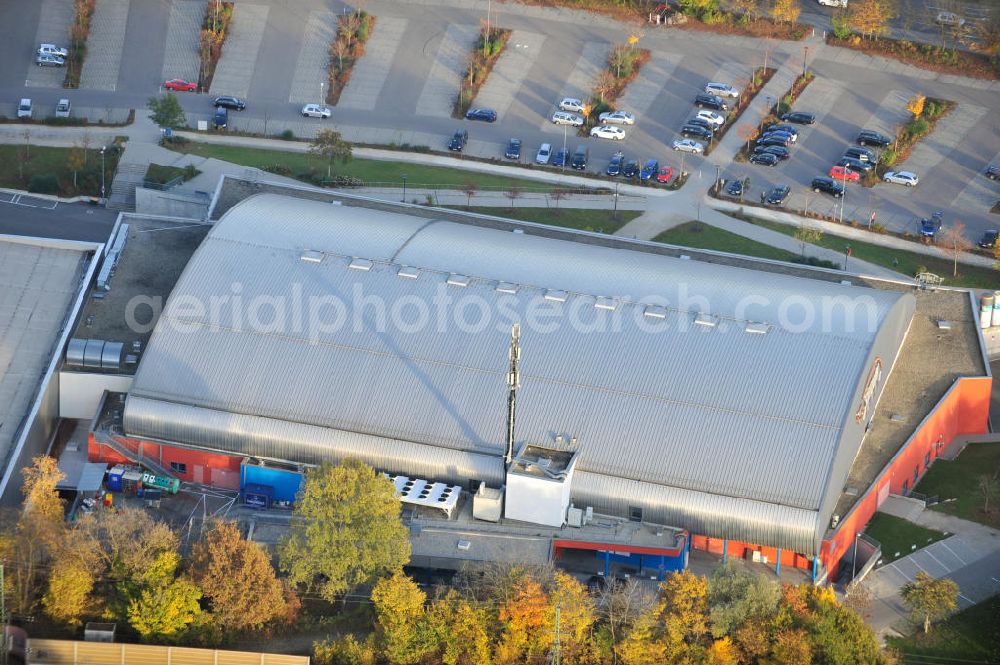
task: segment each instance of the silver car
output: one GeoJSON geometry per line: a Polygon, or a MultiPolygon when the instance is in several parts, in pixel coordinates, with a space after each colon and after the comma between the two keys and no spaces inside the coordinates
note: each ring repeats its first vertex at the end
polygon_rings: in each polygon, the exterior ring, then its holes
{"type": "Polygon", "coordinates": [[[68,57],[68,49],[49,43],[41,43],[37,51],[37,55],[52,55],[58,57],[64,58],[68,57]]]}
{"type": "Polygon", "coordinates": [[[890,183],[899,184],[911,187],[915,187],[919,182],[919,178],[915,173],[906,171],[889,171],[884,174],[883,179],[885,182],[890,183]]]}
{"type": "Polygon", "coordinates": [[[602,123],[609,124],[634,125],[635,121],[635,117],[633,114],[626,111],[619,110],[617,111],[600,113],[599,120],[602,123]]]}
{"type": "Polygon", "coordinates": [[[704,92],[708,94],[716,95],[722,97],[726,96],[734,98],[738,98],[740,93],[736,88],[728,84],[717,82],[710,82],[705,85],[704,92]]]}
{"type": "Polygon", "coordinates": [[[324,105],[316,104],[307,104],[302,107],[301,113],[304,117],[323,118],[323,119],[330,118],[332,112],[331,112],[330,108],[324,105]]]}
{"type": "Polygon", "coordinates": [[[573,98],[563,98],[558,105],[559,110],[581,113],[584,111],[584,106],[581,100],[573,98]]]}
{"type": "Polygon", "coordinates": [[[60,118],[66,118],[70,117],[71,111],[71,104],[69,99],[60,99],[55,108],[55,117],[60,118]]]}
{"type": "Polygon", "coordinates": [[[551,156],[551,144],[547,143],[543,143],[536,154],[535,163],[541,165],[547,165],[551,156]]]}
{"type": "Polygon", "coordinates": [[[551,119],[554,124],[561,125],[581,126],[585,123],[582,117],[568,112],[558,111],[553,114],[551,119]]]}
{"type": "Polygon", "coordinates": [[[65,65],[65,59],[54,55],[44,54],[40,54],[36,56],[36,64],[41,67],[46,66],[60,67],[65,65]]]}
{"type": "Polygon", "coordinates": [[[673,141],[672,147],[675,151],[692,152],[690,153],[700,154],[704,152],[704,145],[690,139],[681,139],[673,141]]]}

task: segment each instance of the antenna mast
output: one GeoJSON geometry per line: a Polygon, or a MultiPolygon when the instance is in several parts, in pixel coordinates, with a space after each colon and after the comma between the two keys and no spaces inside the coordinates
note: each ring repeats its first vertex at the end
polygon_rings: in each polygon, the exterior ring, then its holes
{"type": "Polygon", "coordinates": [[[514,323],[511,332],[511,344],[509,352],[510,368],[507,377],[507,382],[509,389],[508,402],[506,450],[504,459],[508,466],[512,462],[513,454],[516,399],[516,393],[520,385],[519,369],[520,353],[520,328],[518,323],[514,323]]]}

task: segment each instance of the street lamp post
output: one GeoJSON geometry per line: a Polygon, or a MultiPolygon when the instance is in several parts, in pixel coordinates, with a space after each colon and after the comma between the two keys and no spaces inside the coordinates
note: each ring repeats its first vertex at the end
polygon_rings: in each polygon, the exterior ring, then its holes
{"type": "Polygon", "coordinates": [[[721,174],[721,166],[716,164],[717,175],[715,183],[715,192],[717,196],[719,193],[720,182],[721,174]]]}
{"type": "Polygon", "coordinates": [[[615,186],[614,201],[614,205],[613,218],[616,222],[618,218],[617,215],[617,209],[619,194],[619,183],[620,182],[616,181],[615,186]]]}
{"type": "Polygon", "coordinates": [[[105,195],[105,158],[106,146],[102,146],[100,150],[101,160],[101,198],[103,202],[105,195]]]}
{"type": "Polygon", "coordinates": [[[320,106],[321,106],[325,105],[325,101],[324,92],[325,82],[321,82],[320,87],[320,92],[321,90],[319,102],[320,106]]]}
{"type": "Polygon", "coordinates": [[[563,154],[563,158],[561,166],[561,170],[564,171],[565,169],[565,164],[568,158],[567,147],[567,129],[568,125],[564,124],[564,135],[563,154]]]}
{"type": "Polygon", "coordinates": [[[807,69],[807,58],[809,47],[805,45],[803,47],[803,61],[802,76],[805,77],[807,69]]]}
{"type": "Polygon", "coordinates": [[[402,184],[402,197],[401,202],[405,203],[406,199],[406,190],[407,174],[401,174],[402,184]]]}
{"type": "Polygon", "coordinates": [[[849,244],[845,246],[845,251],[844,270],[846,273],[848,265],[848,259],[851,254],[851,247],[849,244]]]}
{"type": "Polygon", "coordinates": [[[841,206],[839,218],[839,223],[843,224],[843,220],[844,210],[846,203],[847,181],[847,167],[843,167],[842,186],[843,190],[841,196],[841,206]]]}

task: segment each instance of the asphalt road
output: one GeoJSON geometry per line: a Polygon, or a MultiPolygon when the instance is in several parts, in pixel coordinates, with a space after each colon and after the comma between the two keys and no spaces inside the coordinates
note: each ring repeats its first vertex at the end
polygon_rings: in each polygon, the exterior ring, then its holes
{"type": "Polygon", "coordinates": [[[0,203],[0,234],[17,235],[72,240],[107,242],[117,217],[117,212],[84,203],[59,204],[53,209],[33,205],[52,205],[41,200],[31,200],[32,206],[7,203],[0,203]]]}

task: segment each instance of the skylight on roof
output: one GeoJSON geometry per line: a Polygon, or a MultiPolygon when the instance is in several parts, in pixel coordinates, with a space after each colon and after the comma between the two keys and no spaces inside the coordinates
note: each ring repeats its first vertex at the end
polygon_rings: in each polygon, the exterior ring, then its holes
{"type": "Polygon", "coordinates": [[[453,273],[449,277],[446,284],[454,286],[463,287],[468,286],[470,282],[470,278],[467,276],[453,273]]]}
{"type": "Polygon", "coordinates": [[[354,258],[349,265],[349,269],[356,270],[366,272],[371,270],[374,264],[371,260],[360,258],[354,258]]]}
{"type": "Polygon", "coordinates": [[[401,266],[397,272],[397,275],[400,277],[410,279],[417,279],[421,271],[417,268],[406,266],[401,266]]]}
{"type": "Polygon", "coordinates": [[[324,253],[314,250],[303,250],[300,256],[300,261],[311,263],[321,263],[324,257],[324,253]]]}
{"type": "Polygon", "coordinates": [[[616,301],[612,298],[604,297],[597,297],[595,304],[595,308],[605,310],[611,311],[615,310],[617,305],[616,301]]]}
{"type": "Polygon", "coordinates": [[[694,321],[696,325],[712,328],[716,326],[718,322],[717,318],[708,314],[700,313],[695,316],[694,321]]]}
{"type": "Polygon", "coordinates": [[[496,287],[496,291],[500,293],[509,294],[516,294],[518,290],[518,285],[506,282],[499,282],[496,287]]]}
{"type": "Polygon", "coordinates": [[[647,305],[644,309],[644,316],[651,318],[660,319],[666,319],[666,310],[664,307],[653,305],[647,305]]]}
{"type": "Polygon", "coordinates": [[[745,328],[745,332],[752,334],[764,334],[768,333],[771,327],[769,324],[762,322],[748,322],[745,328]]]}
{"type": "Polygon", "coordinates": [[[547,290],[544,296],[545,300],[556,302],[564,302],[567,300],[568,296],[567,292],[559,290],[547,290]]]}

